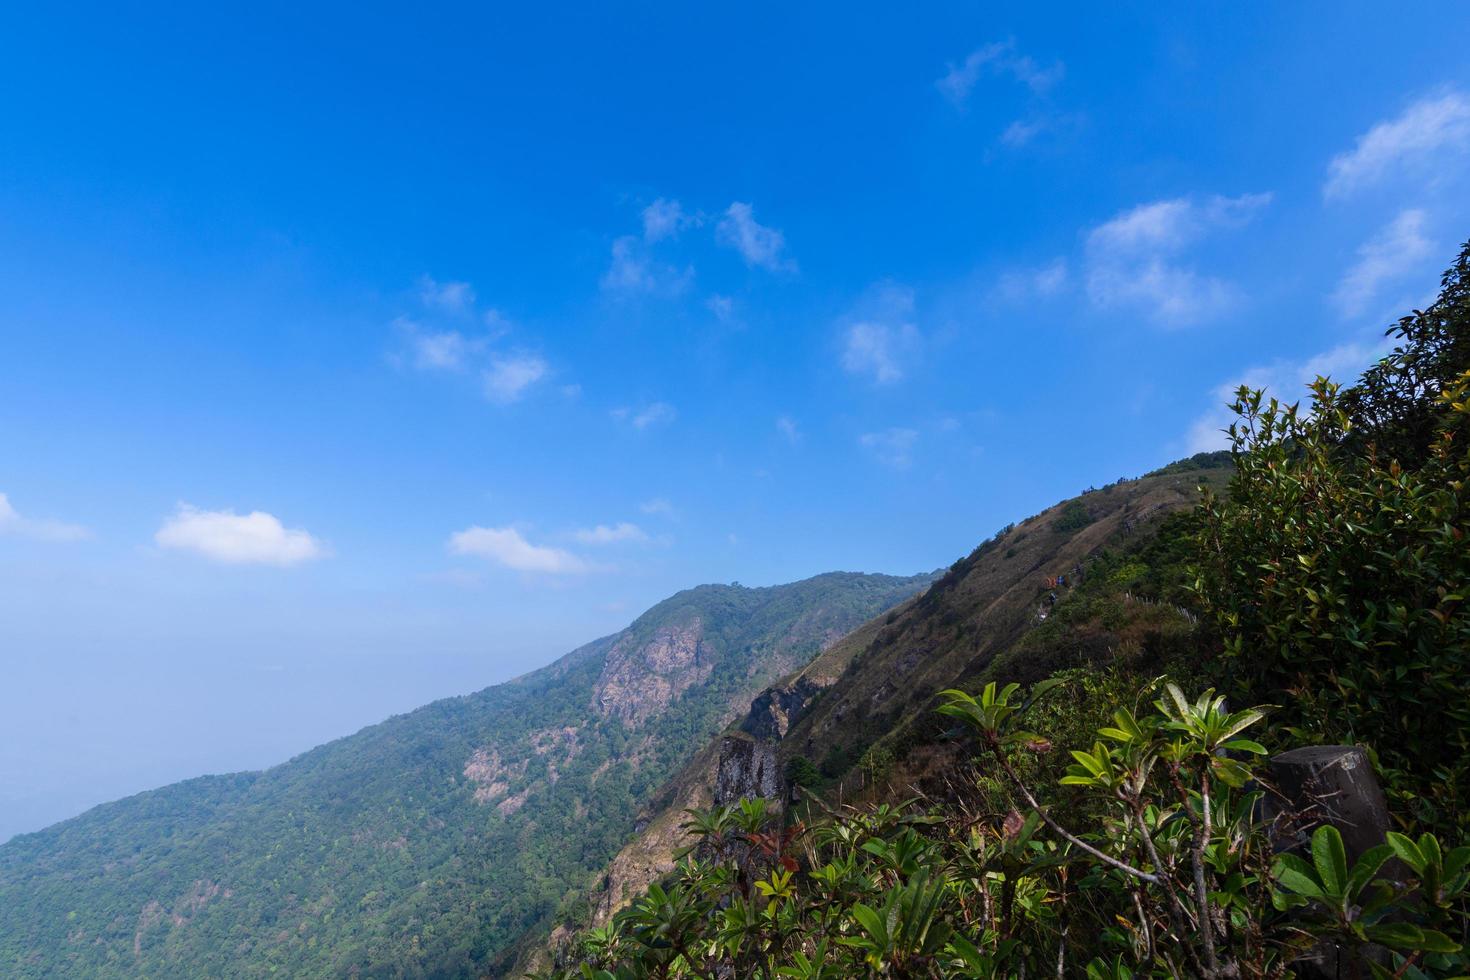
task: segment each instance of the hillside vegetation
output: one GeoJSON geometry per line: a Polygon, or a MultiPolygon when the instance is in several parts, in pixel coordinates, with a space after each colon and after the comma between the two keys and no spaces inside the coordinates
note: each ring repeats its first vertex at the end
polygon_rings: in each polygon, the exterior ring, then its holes
{"type": "MultiPolygon", "coordinates": [[[[1111,659],[1121,645],[1124,657],[1160,657],[1163,646],[1180,642],[1190,625],[1175,609],[1139,598],[1106,617],[1092,611],[1093,597],[1144,584],[1136,560],[1117,561],[1115,554],[1136,555],[1156,545],[1158,528],[1172,515],[1195,504],[1200,484],[1224,486],[1233,468],[1228,452],[1204,455],[1137,480],[1123,480],[1056,505],[1018,525],[1004,529],[957,562],[925,593],[864,625],[762,693],[727,738],[771,742],[775,768],[784,772],[794,765],[806,770],[806,781],[834,800],[850,796],[875,780],[900,779],[913,766],[936,767],[933,704],[938,691],[981,677],[998,657],[1026,673],[1045,677],[1052,661],[1072,663],[1111,659]]],[[[676,853],[690,842],[681,828],[688,808],[733,801],[752,787],[716,785],[722,744],[718,739],[698,754],[646,805],[642,830],[595,879],[586,908],[568,907],[567,925],[603,925],[647,886],[674,869],[676,853]]],[[[546,962],[532,952],[519,963],[523,971],[546,962]]],[[[565,928],[553,938],[554,947],[567,941],[565,928]]]]}
{"type": "Polygon", "coordinates": [[[755,699],[745,720],[698,756],[659,797],[663,807],[596,885],[583,930],[560,929],[548,955],[525,960],[542,976],[618,980],[647,977],[1366,977],[1470,976],[1470,847],[1463,846],[1470,823],[1470,591],[1470,244],[1464,248],[1432,307],[1404,318],[1390,332],[1398,346],[1349,388],[1319,378],[1305,407],[1240,389],[1228,456],[1196,458],[1057,506],[985,543],[920,597],[867,625],[755,699]],[[1292,798],[1276,781],[1287,749],[1358,745],[1366,754],[1331,749],[1345,771],[1370,768],[1387,793],[1386,832],[1342,817],[1360,799],[1292,798]],[[727,757],[777,760],[782,785],[730,778],[727,757]],[[1199,482],[1203,493],[1184,495],[1177,481],[1199,482]]]}
{"type": "Polygon", "coordinates": [[[201,778],[122,800],[0,847],[0,977],[464,977],[491,969],[498,953],[547,917],[626,841],[643,801],[695,750],[743,710],[753,695],[864,621],[910,596],[931,579],[833,573],[779,587],[702,586],[659,603],[618,635],[596,641],[525,677],[464,697],[446,699],[309,752],[266,772],[201,778]]]}

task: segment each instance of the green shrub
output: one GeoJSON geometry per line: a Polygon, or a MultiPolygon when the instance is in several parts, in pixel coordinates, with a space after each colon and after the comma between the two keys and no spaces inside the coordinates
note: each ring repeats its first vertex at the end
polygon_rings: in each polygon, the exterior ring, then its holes
{"type": "Polygon", "coordinates": [[[1093,522],[1094,518],[1083,503],[1078,500],[1073,500],[1064,507],[1061,513],[1052,524],[1054,530],[1064,533],[1074,532],[1087,526],[1093,522]]]}

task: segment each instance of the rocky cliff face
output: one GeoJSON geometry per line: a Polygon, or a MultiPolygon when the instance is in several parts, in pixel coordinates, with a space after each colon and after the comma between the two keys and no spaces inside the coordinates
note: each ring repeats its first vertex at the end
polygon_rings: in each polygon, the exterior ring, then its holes
{"type": "Polygon", "coordinates": [[[613,646],[594,690],[593,708],[604,717],[615,717],[630,727],[639,725],[664,709],[684,692],[708,679],[714,667],[714,660],[703,643],[704,624],[700,617],[694,617],[685,623],[658,628],[649,639],[627,634],[613,646]]]}
{"type": "Polygon", "coordinates": [[[749,712],[740,725],[741,730],[758,739],[773,741],[781,739],[828,684],[824,679],[811,677],[804,674],[783,681],[767,689],[753,701],[749,712]]]}
{"type": "Polygon", "coordinates": [[[778,798],[781,793],[781,778],[774,743],[750,737],[741,732],[723,736],[720,740],[719,757],[714,780],[713,800],[718,805],[726,805],[742,799],[755,797],[778,798]]]}

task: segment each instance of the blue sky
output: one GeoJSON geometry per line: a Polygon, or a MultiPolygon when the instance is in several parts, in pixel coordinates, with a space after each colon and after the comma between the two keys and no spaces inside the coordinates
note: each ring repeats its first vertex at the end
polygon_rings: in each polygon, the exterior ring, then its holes
{"type": "Polygon", "coordinates": [[[1314,371],[1348,377],[1371,356],[1390,317],[1427,298],[1470,227],[1470,9],[1449,3],[1395,9],[1353,3],[1045,8],[662,4],[395,9],[372,5],[135,11],[38,5],[5,13],[0,48],[0,838],[108,798],[200,772],[259,767],[422,702],[506,679],[623,624],[658,598],[701,581],[776,583],[835,568],[910,573],[949,563],[1000,526],[1083,489],[1216,445],[1224,389],[1244,379],[1294,397],[1314,371]]]}

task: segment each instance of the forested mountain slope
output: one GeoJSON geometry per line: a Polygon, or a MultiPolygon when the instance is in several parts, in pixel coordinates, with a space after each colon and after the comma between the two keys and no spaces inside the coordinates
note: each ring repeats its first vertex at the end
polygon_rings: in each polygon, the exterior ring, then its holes
{"type": "MultiPolygon", "coordinates": [[[[970,683],[1000,657],[1019,679],[1044,676],[1060,663],[1080,663],[1125,644],[1165,643],[1178,615],[1166,608],[1141,609],[1129,622],[1063,632],[1054,628],[1080,584],[1104,564],[1113,577],[1119,566],[1100,557],[1149,547],[1166,518],[1198,503],[1200,485],[1222,486],[1234,468],[1227,452],[1186,460],[1137,480],[1123,480],[1060,503],[995,535],[957,563],[926,592],[864,625],[755,697],[745,718],[694,756],[645,808],[643,829],[594,881],[588,907],[568,921],[601,923],[673,867],[675,852],[688,841],[680,828],[686,810],[763,791],[752,783],[754,769],[783,774],[795,759],[834,794],[851,793],[878,770],[887,775],[902,744],[930,740],[935,732],[911,733],[913,725],[932,725],[934,697],[943,688],[970,683]]],[[[529,943],[520,968],[529,969],[545,961],[529,943]]],[[[564,927],[552,939],[553,948],[569,937],[564,927]]]]}
{"type": "Polygon", "coordinates": [[[744,710],[752,696],[859,625],[923,588],[932,578],[833,573],[778,587],[702,586],[659,603],[620,634],[592,642],[544,669],[468,696],[443,700],[328,744],[265,772],[204,777],[125,799],[0,847],[0,974],[8,978],[340,976],[463,977],[490,971],[498,951],[546,918],[628,839],[639,806],[690,754],[744,710]]]}

